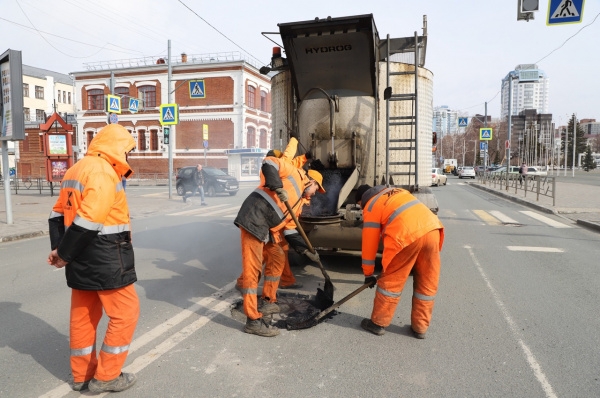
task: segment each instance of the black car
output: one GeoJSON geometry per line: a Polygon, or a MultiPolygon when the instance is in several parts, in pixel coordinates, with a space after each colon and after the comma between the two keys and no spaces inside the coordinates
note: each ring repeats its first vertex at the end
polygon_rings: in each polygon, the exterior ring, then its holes
{"type": "MultiPolygon", "coordinates": [[[[236,195],[239,189],[239,184],[236,178],[227,174],[220,169],[212,167],[203,167],[202,171],[205,183],[204,186],[205,194],[210,197],[214,196],[219,193],[227,193],[232,196],[236,195]]],[[[186,192],[190,192],[194,189],[193,173],[197,166],[191,166],[179,169],[176,178],[176,188],[178,195],[183,196],[186,192]]]]}

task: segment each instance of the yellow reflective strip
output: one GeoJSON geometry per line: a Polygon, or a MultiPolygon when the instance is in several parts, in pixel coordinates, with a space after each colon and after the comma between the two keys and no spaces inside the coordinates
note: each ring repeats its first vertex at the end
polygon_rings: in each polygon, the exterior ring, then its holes
{"type": "Polygon", "coordinates": [[[99,231],[102,229],[103,225],[100,223],[95,223],[84,219],[78,215],[74,219],[73,223],[86,229],[99,231]]]}
{"type": "Polygon", "coordinates": [[[101,352],[102,351],[112,354],[118,354],[129,351],[129,345],[119,346],[110,346],[103,343],[101,348],[101,352]]]}

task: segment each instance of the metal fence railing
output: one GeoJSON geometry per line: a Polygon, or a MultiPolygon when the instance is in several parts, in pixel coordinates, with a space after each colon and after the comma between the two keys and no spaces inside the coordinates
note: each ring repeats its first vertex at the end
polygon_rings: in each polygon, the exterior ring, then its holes
{"type": "Polygon", "coordinates": [[[477,174],[479,183],[495,189],[501,189],[512,192],[516,195],[521,194],[526,198],[528,193],[536,195],[536,201],[539,201],[541,195],[552,199],[552,206],[555,206],[556,200],[556,177],[551,176],[528,175],[523,177],[519,174],[511,173],[480,173],[477,174]]]}

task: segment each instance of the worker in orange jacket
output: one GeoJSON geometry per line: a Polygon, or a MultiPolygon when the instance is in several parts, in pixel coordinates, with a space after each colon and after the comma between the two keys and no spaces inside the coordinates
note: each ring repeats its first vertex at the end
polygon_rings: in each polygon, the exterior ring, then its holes
{"type": "Polygon", "coordinates": [[[318,261],[318,254],[310,252],[302,240],[291,239],[287,236],[283,237],[282,231],[292,218],[283,202],[289,201],[293,211],[300,214],[303,197],[312,197],[317,190],[323,191],[321,174],[313,170],[308,173],[285,160],[272,156],[264,158],[261,170],[265,182],[254,190],[244,201],[234,222],[241,229],[242,263],[242,277],[241,291],[243,298],[243,308],[247,318],[244,332],[269,337],[278,335],[279,331],[264,321],[263,316],[279,312],[276,293],[284,262],[284,256],[280,243],[285,237],[296,251],[305,255],[312,261],[318,261]],[[258,285],[265,257],[268,257],[265,268],[265,281],[261,298],[257,297],[258,285]]]}
{"type": "Polygon", "coordinates": [[[356,200],[363,210],[362,251],[362,267],[365,278],[365,283],[376,282],[377,286],[371,318],[362,320],[361,327],[375,335],[384,335],[385,327],[389,326],[401,297],[402,291],[409,274],[413,271],[413,290],[411,320],[411,327],[415,337],[423,339],[430,324],[435,298],[438,288],[440,269],[440,254],[444,238],[444,228],[436,215],[415,197],[406,190],[392,187],[362,185],[357,189],[356,200]],[[374,275],[375,261],[381,238],[383,241],[382,272],[378,279],[374,275]]]}
{"type": "MultiPolygon", "coordinates": [[[[292,164],[297,168],[302,168],[312,156],[309,151],[302,155],[296,156],[298,141],[295,137],[291,137],[284,152],[276,149],[270,150],[265,157],[273,157],[280,158],[292,164]]],[[[297,282],[295,277],[291,269],[289,261],[289,245],[286,239],[282,239],[280,244],[284,254],[284,266],[279,281],[278,289],[297,289],[302,288],[302,284],[297,282]]],[[[284,228],[284,236],[293,234],[297,232],[295,223],[290,219],[284,228]]],[[[236,288],[240,291],[244,274],[240,274],[236,282],[236,288]]],[[[310,205],[310,198],[303,197],[303,203],[297,208],[301,211],[302,205],[310,205]]],[[[264,186],[265,180],[263,173],[260,173],[260,181],[259,186],[264,186]]],[[[268,253],[264,252],[263,255],[265,260],[269,257],[268,253]]]]}
{"type": "Polygon", "coordinates": [[[131,227],[127,200],[121,177],[129,177],[132,173],[125,155],[135,147],[135,141],[124,127],[117,124],[111,124],[101,130],[91,142],[85,157],[73,165],[66,173],[62,181],[59,196],[49,217],[49,233],[52,247],[47,262],[57,268],[66,267],[65,273],[68,287],[72,288],[70,318],[70,361],[73,378],[73,389],[77,391],[88,389],[95,393],[126,390],[136,382],[135,374],[121,372],[131,343],[139,315],[139,301],[133,283],[137,281],[131,237],[131,227]],[[108,325],[99,354],[96,353],[96,331],[104,310],[109,319],[108,325]]]}

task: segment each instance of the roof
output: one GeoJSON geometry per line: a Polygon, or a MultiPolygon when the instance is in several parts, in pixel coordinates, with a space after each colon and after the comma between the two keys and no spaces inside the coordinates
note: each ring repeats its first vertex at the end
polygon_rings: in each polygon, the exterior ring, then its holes
{"type": "Polygon", "coordinates": [[[55,82],[71,85],[73,82],[69,75],[64,74],[52,71],[45,69],[34,67],[23,64],[22,67],[23,75],[34,77],[42,79],[46,79],[48,75],[53,78],[55,82]]]}

